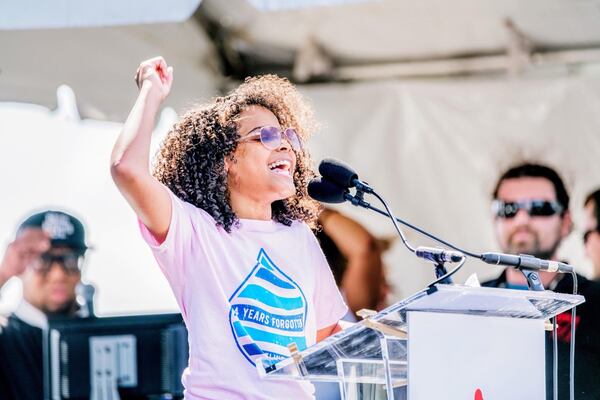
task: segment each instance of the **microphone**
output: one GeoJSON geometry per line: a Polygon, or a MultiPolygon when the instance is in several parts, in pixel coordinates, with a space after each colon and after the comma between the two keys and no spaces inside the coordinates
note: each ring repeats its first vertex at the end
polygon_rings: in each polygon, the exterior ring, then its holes
{"type": "Polygon", "coordinates": [[[77,312],[77,316],[84,318],[95,317],[94,306],[94,301],[95,289],[93,285],[79,282],[76,287],[76,301],[79,306],[79,310],[77,312]]]}
{"type": "Polygon", "coordinates": [[[417,257],[432,261],[432,262],[441,264],[445,262],[453,263],[463,261],[461,260],[465,257],[463,253],[456,251],[446,250],[438,248],[420,246],[415,249],[415,253],[417,257]]]}
{"type": "Polygon", "coordinates": [[[315,200],[325,203],[343,203],[346,199],[345,194],[349,193],[347,189],[329,181],[327,179],[317,178],[313,178],[309,183],[307,188],[309,196],[315,200]]]}
{"type": "Polygon", "coordinates": [[[530,255],[523,254],[519,255],[515,255],[491,252],[481,253],[481,258],[485,263],[499,265],[511,266],[519,269],[538,270],[552,272],[570,273],[574,272],[574,268],[570,265],[564,263],[553,261],[540,259],[530,255]]]}
{"type": "MultiPolygon", "coordinates": [[[[435,262],[435,274],[438,279],[430,284],[444,283],[448,284],[452,282],[450,277],[460,269],[464,264],[465,255],[461,252],[423,247],[418,248],[419,252],[411,245],[398,225],[399,222],[433,239],[451,247],[453,246],[418,228],[395,217],[387,202],[366,183],[358,179],[358,174],[349,166],[339,161],[332,159],[324,159],[319,165],[319,171],[323,178],[312,179],[308,186],[308,194],[314,199],[322,202],[337,203],[348,201],[354,205],[369,209],[390,218],[404,245],[419,257],[435,262]],[[372,194],[384,205],[385,211],[372,206],[362,198],[364,193],[372,194]],[[444,262],[461,262],[458,266],[448,273],[444,267],[444,262]],[[349,191],[351,187],[356,187],[356,194],[352,195],[349,191]]],[[[464,252],[471,255],[472,253],[464,252]]]]}
{"type": "Polygon", "coordinates": [[[357,190],[368,193],[373,193],[373,189],[365,182],[358,179],[358,174],[349,166],[335,159],[323,159],[319,166],[319,173],[325,178],[345,188],[356,187],[357,190]]]}

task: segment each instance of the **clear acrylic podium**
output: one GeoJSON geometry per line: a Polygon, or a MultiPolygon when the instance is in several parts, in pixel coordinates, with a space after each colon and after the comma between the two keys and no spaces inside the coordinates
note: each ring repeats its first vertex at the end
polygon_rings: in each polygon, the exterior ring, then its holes
{"type": "Polygon", "coordinates": [[[407,400],[434,399],[545,399],[545,321],[585,301],[583,297],[546,291],[542,292],[473,287],[458,285],[436,285],[399,302],[343,331],[276,363],[264,358],[257,366],[260,375],[266,379],[291,379],[338,382],[342,399],[407,400]]]}

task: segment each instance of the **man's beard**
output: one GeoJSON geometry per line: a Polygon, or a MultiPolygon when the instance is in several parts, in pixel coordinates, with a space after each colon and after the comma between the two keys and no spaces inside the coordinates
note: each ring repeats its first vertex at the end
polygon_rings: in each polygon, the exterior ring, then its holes
{"type": "Polygon", "coordinates": [[[53,310],[43,309],[42,311],[47,315],[48,319],[59,319],[72,317],[75,314],[79,307],[75,298],[74,298],[64,303],[60,308],[53,310]]]}
{"type": "Polygon", "coordinates": [[[527,231],[532,235],[534,239],[532,244],[528,247],[519,246],[513,242],[513,237],[516,233],[515,231],[509,236],[508,241],[508,248],[504,250],[509,253],[516,254],[525,254],[533,256],[542,259],[552,259],[556,252],[560,244],[560,239],[557,239],[549,248],[543,249],[540,244],[539,235],[535,232],[531,230],[527,231]]]}

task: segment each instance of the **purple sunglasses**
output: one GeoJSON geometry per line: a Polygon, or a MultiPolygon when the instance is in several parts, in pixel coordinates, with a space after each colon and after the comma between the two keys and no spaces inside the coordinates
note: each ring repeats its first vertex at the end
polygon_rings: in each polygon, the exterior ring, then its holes
{"type": "Polygon", "coordinates": [[[281,146],[283,136],[288,141],[294,151],[299,152],[303,150],[302,144],[296,132],[293,128],[288,128],[283,131],[276,127],[270,126],[263,126],[265,127],[256,128],[248,134],[240,139],[239,142],[254,141],[260,141],[268,150],[275,150],[281,146]]]}

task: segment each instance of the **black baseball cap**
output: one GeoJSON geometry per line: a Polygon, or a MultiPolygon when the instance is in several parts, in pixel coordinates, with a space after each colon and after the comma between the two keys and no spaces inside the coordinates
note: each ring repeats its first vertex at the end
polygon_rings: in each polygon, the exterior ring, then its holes
{"type": "Polygon", "coordinates": [[[51,241],[51,247],[63,246],[71,248],[80,252],[83,254],[88,248],[85,242],[85,230],[83,225],[80,220],[71,215],[61,211],[49,210],[29,216],[18,228],[17,235],[24,229],[30,227],[42,229],[47,233],[51,241]]]}

